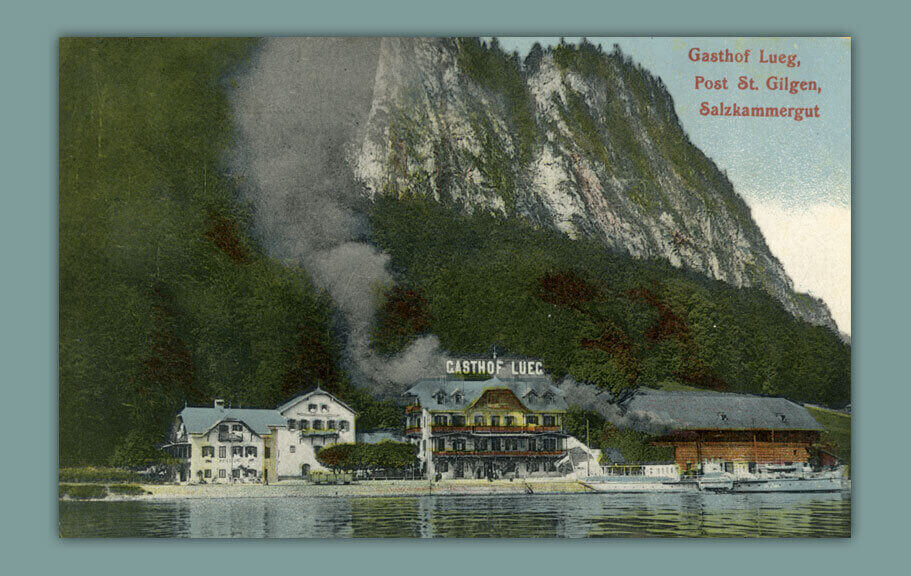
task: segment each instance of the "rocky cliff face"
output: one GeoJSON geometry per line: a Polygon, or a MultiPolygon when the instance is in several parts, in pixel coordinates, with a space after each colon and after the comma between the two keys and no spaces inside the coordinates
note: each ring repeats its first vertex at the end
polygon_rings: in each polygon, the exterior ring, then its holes
{"type": "Polygon", "coordinates": [[[672,99],[662,83],[618,51],[603,53],[591,44],[560,46],[548,51],[533,51],[523,64],[497,48],[482,46],[477,40],[391,38],[382,40],[370,115],[350,158],[356,177],[370,194],[427,195],[467,210],[491,210],[559,229],[572,236],[588,236],[639,258],[664,258],[676,266],[688,267],[736,286],[759,286],[778,299],[794,316],[837,329],[824,302],[797,292],[779,261],[771,253],[748,208],[721,170],[688,140],[676,117],[672,99]]]}

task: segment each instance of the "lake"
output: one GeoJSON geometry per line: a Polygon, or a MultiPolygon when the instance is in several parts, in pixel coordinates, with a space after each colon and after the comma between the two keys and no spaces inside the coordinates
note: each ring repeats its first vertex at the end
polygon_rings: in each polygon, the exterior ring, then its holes
{"type": "Polygon", "coordinates": [[[295,538],[364,537],[368,538],[429,537],[549,537],[850,537],[851,498],[849,494],[696,494],[585,494],[458,496],[241,498],[95,502],[61,501],[59,505],[59,533],[61,537],[295,538]]]}

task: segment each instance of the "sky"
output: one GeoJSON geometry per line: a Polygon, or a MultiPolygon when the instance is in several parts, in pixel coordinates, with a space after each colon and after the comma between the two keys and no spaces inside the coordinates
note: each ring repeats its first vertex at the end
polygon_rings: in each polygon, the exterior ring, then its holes
{"type": "MultiPolygon", "coordinates": [[[[588,37],[590,41],[609,50],[616,42],[627,55],[663,80],[673,98],[679,119],[693,142],[724,170],[739,194],[746,200],[770,247],[794,281],[796,289],[824,299],[841,331],[851,334],[850,280],[851,258],[851,41],[847,38],[708,38],[588,37]],[[791,119],[723,118],[699,115],[702,102],[775,106],[819,106],[820,117],[797,122],[791,119]],[[692,62],[687,55],[694,46],[709,52],[727,49],[734,52],[751,49],[749,64],[692,62]],[[822,91],[791,94],[766,90],[765,79],[770,76],[788,77],[792,80],[816,80],[822,91]],[[760,49],[768,53],[797,53],[800,67],[758,63],[760,49]],[[697,74],[709,79],[728,78],[729,90],[711,91],[694,88],[697,74]],[[760,91],[739,91],[733,87],[740,75],[755,77],[760,91]]],[[[502,48],[525,55],[536,40],[543,45],[559,43],[559,37],[500,38],[502,48]]],[[[567,36],[566,41],[575,42],[580,39],[567,36]]]]}

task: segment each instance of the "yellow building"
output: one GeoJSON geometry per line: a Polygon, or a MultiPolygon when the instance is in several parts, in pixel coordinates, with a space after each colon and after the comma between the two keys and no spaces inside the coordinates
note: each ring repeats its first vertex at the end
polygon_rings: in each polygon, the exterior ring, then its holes
{"type": "Polygon", "coordinates": [[[405,393],[410,402],[406,410],[405,435],[418,445],[418,457],[426,474],[431,477],[454,478],[536,477],[558,475],[556,463],[565,455],[565,434],[562,428],[562,419],[567,407],[562,392],[543,378],[504,380],[495,377],[484,381],[432,379],[419,381],[405,393]]]}

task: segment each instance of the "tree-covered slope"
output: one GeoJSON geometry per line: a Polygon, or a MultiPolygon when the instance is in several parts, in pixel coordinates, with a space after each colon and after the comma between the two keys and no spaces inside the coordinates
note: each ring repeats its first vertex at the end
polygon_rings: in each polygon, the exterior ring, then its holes
{"type": "Polygon", "coordinates": [[[466,215],[421,196],[409,199],[381,195],[373,203],[371,220],[378,245],[389,253],[400,282],[381,311],[376,333],[378,350],[392,351],[421,331],[432,331],[452,354],[488,354],[494,345],[504,352],[542,358],[549,373],[558,378],[565,374],[618,391],[639,385],[664,385],[677,383],[719,390],[782,395],[795,400],[839,406],[849,402],[850,376],[850,349],[832,330],[795,319],[774,298],[758,288],[738,288],[657,261],[639,260],[605,250],[599,242],[571,238],[547,228],[535,228],[490,212],[466,215]]]}
{"type": "Polygon", "coordinates": [[[60,42],[59,203],[59,440],[61,464],[106,463],[113,457],[135,462],[164,440],[167,424],[184,402],[206,404],[218,396],[237,406],[273,406],[318,379],[361,407],[366,422],[397,423],[396,412],[347,387],[338,365],[330,302],[315,291],[303,272],[266,258],[248,236],[247,210],[236,202],[235,182],[223,172],[222,158],[232,138],[232,119],[225,95],[225,80],[252,48],[252,41],[232,39],[65,39],[60,42]]]}

